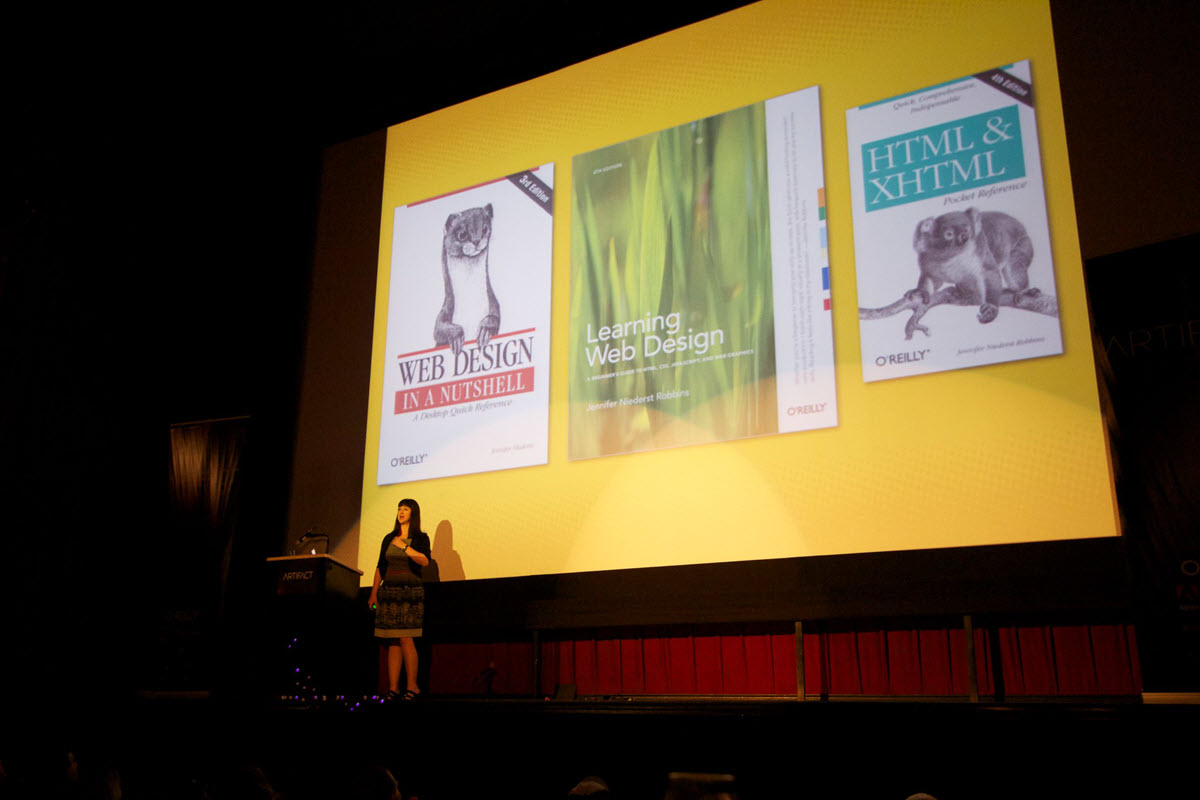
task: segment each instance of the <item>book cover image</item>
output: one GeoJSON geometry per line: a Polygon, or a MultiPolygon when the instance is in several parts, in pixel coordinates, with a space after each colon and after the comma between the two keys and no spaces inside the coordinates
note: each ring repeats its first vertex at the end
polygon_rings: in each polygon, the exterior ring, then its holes
{"type": "Polygon", "coordinates": [[[1062,345],[1029,61],[1023,61],[847,111],[863,380],[872,381],[1061,354],[1062,345]]]}
{"type": "Polygon", "coordinates": [[[395,209],[388,293],[385,364],[377,478],[378,485],[543,464],[547,461],[553,178],[553,163],[395,209]]]}
{"type": "Polygon", "coordinates": [[[568,453],[571,460],[834,426],[837,422],[818,89],[813,87],[576,156],[572,163],[568,453]]]}

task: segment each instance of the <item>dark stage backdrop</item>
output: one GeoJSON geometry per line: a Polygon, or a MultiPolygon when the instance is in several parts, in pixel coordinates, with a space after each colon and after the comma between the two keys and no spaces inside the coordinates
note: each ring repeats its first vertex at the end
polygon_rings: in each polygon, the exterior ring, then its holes
{"type": "Polygon", "coordinates": [[[1142,643],[1148,689],[1200,690],[1200,491],[1200,417],[1196,412],[1200,391],[1200,236],[1190,236],[1088,261],[1087,276],[1097,337],[1098,358],[1111,402],[1110,425],[1119,500],[1125,523],[1125,535],[1144,610],[1142,643]]]}

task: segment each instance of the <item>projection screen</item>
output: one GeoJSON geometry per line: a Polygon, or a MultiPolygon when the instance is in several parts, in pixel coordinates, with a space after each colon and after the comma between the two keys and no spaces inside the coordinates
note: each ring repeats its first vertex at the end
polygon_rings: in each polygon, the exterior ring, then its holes
{"type": "Polygon", "coordinates": [[[466,579],[1114,536],[1118,528],[1108,454],[1099,406],[1048,4],[1044,2],[861,2],[841,4],[764,1],[388,129],[358,565],[367,584],[400,498],[417,499],[437,557],[453,558],[466,579]]]}

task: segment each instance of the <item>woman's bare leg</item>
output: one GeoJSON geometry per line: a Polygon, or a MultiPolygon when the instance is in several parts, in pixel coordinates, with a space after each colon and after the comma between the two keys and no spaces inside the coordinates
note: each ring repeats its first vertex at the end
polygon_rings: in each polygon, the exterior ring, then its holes
{"type": "Polygon", "coordinates": [[[403,639],[401,643],[388,645],[387,649],[388,675],[389,689],[393,692],[399,692],[399,681],[403,658],[403,639]]]}
{"type": "Polygon", "coordinates": [[[418,662],[418,654],[413,637],[404,637],[400,640],[403,653],[404,670],[406,677],[406,686],[407,690],[415,694],[420,693],[417,682],[418,662]]]}

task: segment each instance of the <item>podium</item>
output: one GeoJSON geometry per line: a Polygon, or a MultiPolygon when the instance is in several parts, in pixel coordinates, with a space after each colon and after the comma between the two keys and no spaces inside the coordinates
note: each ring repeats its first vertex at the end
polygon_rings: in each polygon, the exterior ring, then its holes
{"type": "Polygon", "coordinates": [[[364,602],[359,602],[359,578],[363,573],[327,554],[271,557],[266,559],[274,585],[270,629],[275,632],[272,648],[271,693],[281,698],[316,699],[371,692],[375,684],[375,671],[372,659],[372,617],[364,602]]]}
{"type": "Polygon", "coordinates": [[[359,578],[363,575],[362,571],[344,564],[328,554],[271,557],[265,560],[273,567],[276,584],[275,594],[280,597],[301,595],[314,596],[337,596],[356,601],[359,587],[359,578]]]}

